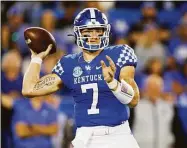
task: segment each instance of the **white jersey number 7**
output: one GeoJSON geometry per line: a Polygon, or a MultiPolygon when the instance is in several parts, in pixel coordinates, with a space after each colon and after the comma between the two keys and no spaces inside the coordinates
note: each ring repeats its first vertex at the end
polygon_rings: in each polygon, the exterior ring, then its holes
{"type": "Polygon", "coordinates": [[[90,83],[92,84],[87,84],[81,85],[81,87],[82,93],[86,93],[87,91],[87,89],[93,89],[93,101],[90,109],[87,110],[88,114],[99,114],[99,109],[96,108],[98,101],[98,87],[97,83],[90,83]]]}

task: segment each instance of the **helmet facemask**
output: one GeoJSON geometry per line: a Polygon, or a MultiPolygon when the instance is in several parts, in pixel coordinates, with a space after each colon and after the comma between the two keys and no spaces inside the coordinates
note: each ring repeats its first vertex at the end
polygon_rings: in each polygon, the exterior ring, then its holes
{"type": "Polygon", "coordinates": [[[96,51],[100,49],[102,49],[108,46],[109,42],[110,25],[111,24],[103,24],[105,25],[100,24],[98,25],[93,25],[87,26],[89,25],[81,26],[74,26],[74,31],[76,38],[76,42],[79,47],[84,49],[87,50],[92,51],[96,51]],[[96,28],[103,28],[103,35],[100,35],[96,37],[100,39],[98,40],[100,40],[98,44],[94,44],[90,42],[90,38],[94,38],[93,37],[88,35],[89,36],[83,36],[81,32],[81,30],[86,29],[93,29],[96,28]]]}

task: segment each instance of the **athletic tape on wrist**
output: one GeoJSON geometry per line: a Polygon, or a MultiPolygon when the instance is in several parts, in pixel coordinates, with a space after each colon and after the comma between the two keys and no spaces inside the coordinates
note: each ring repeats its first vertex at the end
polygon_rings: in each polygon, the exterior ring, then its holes
{"type": "Polygon", "coordinates": [[[112,91],[116,98],[123,104],[128,104],[130,103],[134,96],[134,91],[132,87],[128,83],[123,80],[121,80],[121,83],[119,82],[115,79],[112,82],[108,83],[107,83],[110,89],[112,89],[116,87],[117,85],[117,89],[114,91],[112,91]]]}
{"type": "Polygon", "coordinates": [[[37,63],[41,65],[42,63],[42,59],[38,57],[35,57],[31,59],[31,63],[37,63]]]}

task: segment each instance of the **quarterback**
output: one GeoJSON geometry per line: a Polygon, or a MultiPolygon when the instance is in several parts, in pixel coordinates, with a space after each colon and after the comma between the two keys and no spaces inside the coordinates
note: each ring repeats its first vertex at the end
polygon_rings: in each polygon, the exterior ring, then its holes
{"type": "Polygon", "coordinates": [[[129,107],[134,107],[138,104],[139,98],[139,90],[134,80],[135,68],[137,64],[137,58],[132,48],[127,45],[108,46],[109,44],[110,25],[105,15],[96,8],[86,8],[77,15],[74,21],[74,32],[78,47],[82,49],[82,52],[65,56],[60,59],[52,70],[52,74],[49,74],[41,78],[39,76],[42,61],[49,53],[51,49],[51,45],[48,46],[47,50],[38,54],[34,53],[31,48],[32,58],[30,64],[24,76],[22,94],[27,97],[33,97],[51,94],[51,93],[55,92],[65,86],[70,90],[74,98],[75,106],[74,108],[75,112],[75,122],[77,127],[75,139],[72,142],[73,148],[140,148],[139,147],[131,132],[128,122],[129,116],[129,107]]]}

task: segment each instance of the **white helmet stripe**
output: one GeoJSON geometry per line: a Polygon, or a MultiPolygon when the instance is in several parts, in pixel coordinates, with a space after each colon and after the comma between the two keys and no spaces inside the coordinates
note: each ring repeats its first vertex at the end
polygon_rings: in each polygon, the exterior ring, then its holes
{"type": "Polygon", "coordinates": [[[95,9],[91,8],[90,9],[90,14],[91,18],[95,18],[95,9]]]}

